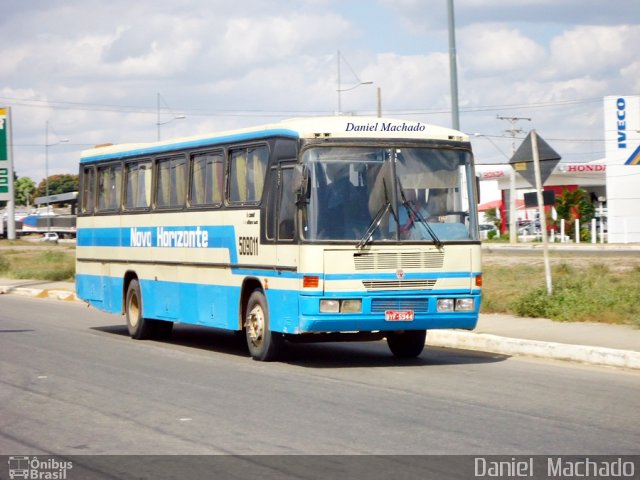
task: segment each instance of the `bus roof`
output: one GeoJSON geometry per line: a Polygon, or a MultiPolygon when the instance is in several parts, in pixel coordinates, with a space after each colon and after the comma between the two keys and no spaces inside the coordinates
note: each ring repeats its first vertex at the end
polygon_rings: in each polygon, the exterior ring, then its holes
{"type": "Polygon", "coordinates": [[[81,163],[118,158],[146,155],[159,154],[185,148],[195,148],[275,136],[282,136],[297,139],[338,138],[421,139],[444,140],[469,142],[468,136],[462,132],[421,122],[385,118],[358,116],[333,116],[329,117],[316,117],[296,118],[254,127],[180,138],[157,142],[98,146],[82,152],[81,163]]]}

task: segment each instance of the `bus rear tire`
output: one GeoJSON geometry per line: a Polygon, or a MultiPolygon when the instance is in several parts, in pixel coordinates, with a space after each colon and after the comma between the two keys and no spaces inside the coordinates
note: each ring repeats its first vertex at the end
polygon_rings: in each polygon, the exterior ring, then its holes
{"type": "Polygon", "coordinates": [[[389,348],[395,357],[400,358],[414,358],[420,355],[424,349],[426,337],[426,330],[407,330],[403,331],[391,332],[387,335],[387,343],[389,348]]]}
{"type": "Polygon", "coordinates": [[[142,297],[138,279],[132,279],[129,284],[127,291],[125,302],[125,314],[129,335],[134,339],[140,340],[152,338],[155,332],[155,325],[153,320],[142,318],[142,297]]]}
{"type": "Polygon", "coordinates": [[[282,334],[270,330],[269,316],[266,299],[262,291],[256,289],[251,294],[247,302],[245,311],[244,326],[247,344],[250,354],[254,360],[261,361],[272,361],[277,358],[282,348],[284,341],[282,334]]]}

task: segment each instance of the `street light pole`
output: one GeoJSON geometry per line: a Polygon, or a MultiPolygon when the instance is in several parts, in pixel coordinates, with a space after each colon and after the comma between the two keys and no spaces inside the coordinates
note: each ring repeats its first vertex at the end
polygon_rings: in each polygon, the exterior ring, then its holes
{"type": "Polygon", "coordinates": [[[339,49],[337,52],[337,79],[338,87],[337,91],[338,97],[338,103],[337,116],[341,115],[341,54],[339,49]]]}
{"type": "Polygon", "coordinates": [[[161,137],[160,130],[161,125],[165,125],[175,120],[185,119],[187,117],[184,115],[175,115],[171,109],[166,103],[159,92],[157,94],[157,119],[156,123],[157,129],[157,141],[160,141],[161,137]],[[167,121],[163,122],[160,121],[161,111],[161,100],[166,105],[169,110],[173,115],[173,118],[167,121]]]}
{"type": "Polygon", "coordinates": [[[450,83],[451,97],[452,119],[452,128],[456,130],[460,129],[459,115],[458,94],[457,69],[457,58],[455,38],[455,30],[454,9],[453,0],[448,0],[447,4],[448,8],[449,59],[450,67],[450,83]]]}
{"type": "Polygon", "coordinates": [[[48,162],[49,136],[49,122],[47,119],[46,123],[45,138],[45,192],[46,204],[47,226],[47,232],[49,232],[51,227],[51,219],[49,213],[49,207],[50,209],[49,200],[49,185],[48,162]]]}
{"type": "Polygon", "coordinates": [[[156,124],[157,128],[157,140],[160,141],[160,103],[161,97],[159,91],[157,94],[157,120],[156,124]]]}
{"type": "MultiPolygon", "coordinates": [[[[362,82],[360,79],[351,68],[347,62],[347,64],[350,68],[352,73],[358,81],[358,83],[348,88],[342,89],[341,86],[341,53],[338,49],[337,54],[337,78],[338,86],[337,90],[338,98],[338,107],[337,114],[339,117],[342,113],[341,100],[341,92],[349,91],[354,89],[362,85],[371,85],[375,82],[369,81],[362,82]]],[[[380,116],[380,90],[378,87],[378,116],[380,116]]]]}

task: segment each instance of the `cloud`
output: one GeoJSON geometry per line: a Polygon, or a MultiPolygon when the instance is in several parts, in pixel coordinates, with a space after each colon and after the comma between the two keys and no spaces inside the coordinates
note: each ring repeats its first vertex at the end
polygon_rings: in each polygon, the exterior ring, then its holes
{"type": "Polygon", "coordinates": [[[615,27],[609,26],[578,26],[562,33],[552,40],[550,46],[551,56],[548,76],[562,77],[581,76],[585,75],[594,76],[608,75],[612,71],[616,72],[632,63],[637,57],[635,46],[640,44],[640,26],[620,25],[615,27]]]}
{"type": "MultiPolygon", "coordinates": [[[[448,71],[448,56],[443,53],[435,53],[424,55],[402,55],[395,53],[383,53],[376,56],[373,63],[364,69],[361,78],[373,81],[377,87],[381,88],[383,108],[392,110],[426,108],[445,108],[449,103],[448,96],[442,96],[443,91],[448,93],[449,77],[441,74],[448,71]]],[[[374,93],[362,86],[357,93],[360,102],[369,98],[369,106],[374,93]]],[[[356,94],[355,90],[349,95],[356,94]]]]}
{"type": "Polygon", "coordinates": [[[620,69],[620,76],[621,84],[625,86],[620,89],[620,94],[638,94],[640,91],[640,60],[635,60],[628,65],[620,69]]]}
{"type": "Polygon", "coordinates": [[[480,75],[480,76],[501,74],[510,76],[521,75],[523,71],[534,71],[544,64],[546,55],[545,49],[535,41],[522,34],[519,30],[507,27],[500,24],[482,24],[468,27],[462,30],[460,37],[460,55],[461,62],[469,71],[470,76],[480,75]]]}
{"type": "Polygon", "coordinates": [[[229,19],[224,23],[223,34],[220,39],[220,46],[216,49],[223,64],[231,66],[242,65],[262,65],[283,60],[299,53],[325,49],[319,46],[335,40],[348,34],[354,27],[346,20],[335,13],[315,14],[292,13],[283,15],[274,15],[262,17],[237,17],[229,19]]]}

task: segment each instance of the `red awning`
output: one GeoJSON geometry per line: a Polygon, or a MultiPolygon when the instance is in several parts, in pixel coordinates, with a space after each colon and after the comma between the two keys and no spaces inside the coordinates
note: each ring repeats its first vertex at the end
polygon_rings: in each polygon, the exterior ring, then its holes
{"type": "Polygon", "coordinates": [[[479,205],[478,208],[479,211],[484,211],[495,208],[495,209],[499,209],[501,207],[502,201],[500,200],[496,200],[488,202],[479,205]]]}
{"type": "MultiPolygon", "coordinates": [[[[496,200],[488,202],[478,205],[478,211],[485,211],[489,209],[494,209],[492,208],[500,209],[502,205],[502,200],[496,200]]],[[[516,199],[516,209],[520,209],[524,208],[524,199],[516,199]]]]}

